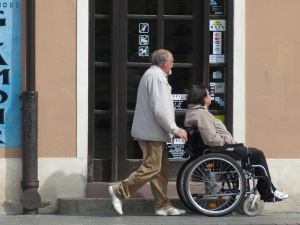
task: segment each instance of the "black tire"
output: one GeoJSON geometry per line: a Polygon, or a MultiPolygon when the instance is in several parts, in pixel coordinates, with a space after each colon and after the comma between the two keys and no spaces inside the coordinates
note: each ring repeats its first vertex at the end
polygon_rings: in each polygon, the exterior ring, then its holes
{"type": "Polygon", "coordinates": [[[203,214],[207,216],[223,216],[228,214],[235,210],[235,208],[242,204],[246,191],[246,180],[245,175],[240,165],[234,160],[228,156],[217,153],[213,153],[211,154],[205,155],[198,158],[185,167],[182,174],[183,178],[182,194],[186,199],[189,205],[193,208],[195,212],[203,214]]]}
{"type": "Polygon", "coordinates": [[[197,158],[189,158],[182,166],[179,171],[177,177],[176,181],[176,185],[177,193],[180,199],[187,208],[196,213],[198,212],[196,211],[195,211],[194,207],[191,206],[188,202],[185,196],[184,197],[183,188],[183,174],[186,168],[190,163],[196,159],[197,158]]]}

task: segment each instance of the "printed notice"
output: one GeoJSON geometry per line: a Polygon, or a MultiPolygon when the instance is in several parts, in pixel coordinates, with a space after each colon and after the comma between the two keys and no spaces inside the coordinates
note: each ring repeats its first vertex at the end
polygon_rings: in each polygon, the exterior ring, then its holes
{"type": "Polygon", "coordinates": [[[210,31],[226,31],[226,20],[210,20],[210,31]]]}
{"type": "Polygon", "coordinates": [[[209,62],[212,63],[225,63],[225,59],[224,55],[210,55],[209,58],[209,62]]]}
{"type": "Polygon", "coordinates": [[[189,158],[189,155],[185,153],[184,148],[184,146],[185,142],[180,138],[174,138],[172,142],[167,143],[167,147],[169,154],[169,158],[176,159],[189,158]]]}
{"type": "Polygon", "coordinates": [[[187,96],[187,94],[172,94],[172,98],[174,106],[175,109],[178,110],[184,109],[182,103],[186,100],[187,96]]]}

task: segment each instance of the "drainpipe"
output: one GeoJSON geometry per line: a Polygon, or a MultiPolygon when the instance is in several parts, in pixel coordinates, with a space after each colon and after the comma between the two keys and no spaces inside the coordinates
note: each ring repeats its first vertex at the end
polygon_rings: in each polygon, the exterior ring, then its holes
{"type": "Polygon", "coordinates": [[[23,206],[23,214],[32,215],[38,214],[38,207],[41,201],[41,197],[38,191],[39,184],[38,177],[38,155],[37,146],[38,134],[37,130],[38,126],[37,111],[38,113],[38,95],[35,89],[35,0],[25,0],[26,8],[25,12],[26,16],[26,51],[25,55],[26,79],[26,89],[22,94],[22,177],[21,186],[23,191],[21,197],[21,202],[23,206]]]}

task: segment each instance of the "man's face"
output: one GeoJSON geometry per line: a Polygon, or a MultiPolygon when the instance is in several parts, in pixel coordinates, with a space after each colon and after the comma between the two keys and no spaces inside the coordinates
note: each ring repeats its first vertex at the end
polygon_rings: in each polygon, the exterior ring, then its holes
{"type": "Polygon", "coordinates": [[[171,75],[172,72],[171,71],[172,68],[174,63],[174,59],[172,54],[171,53],[169,59],[165,61],[165,67],[164,71],[169,75],[171,75]]]}

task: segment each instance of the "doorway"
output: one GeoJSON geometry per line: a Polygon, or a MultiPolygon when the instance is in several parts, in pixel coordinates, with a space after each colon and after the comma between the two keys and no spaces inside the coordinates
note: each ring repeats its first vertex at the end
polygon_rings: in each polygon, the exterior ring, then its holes
{"type": "MultiPolygon", "coordinates": [[[[182,127],[186,107],[184,103],[186,92],[193,84],[205,83],[210,90],[213,98],[211,112],[225,122],[230,131],[232,118],[232,100],[230,96],[232,88],[232,13],[232,1],[228,0],[202,1],[190,0],[95,0],[90,2],[90,39],[89,100],[89,157],[88,178],[89,182],[98,181],[117,181],[125,178],[139,167],[142,155],[139,145],[131,136],[131,125],[133,120],[138,84],[143,74],[150,65],[150,57],[152,52],[157,49],[164,48],[172,52],[175,62],[169,81],[171,86],[177,124],[182,127]]],[[[183,143],[169,143],[171,175],[174,179],[180,166],[186,159],[183,149],[183,143]]]]}

